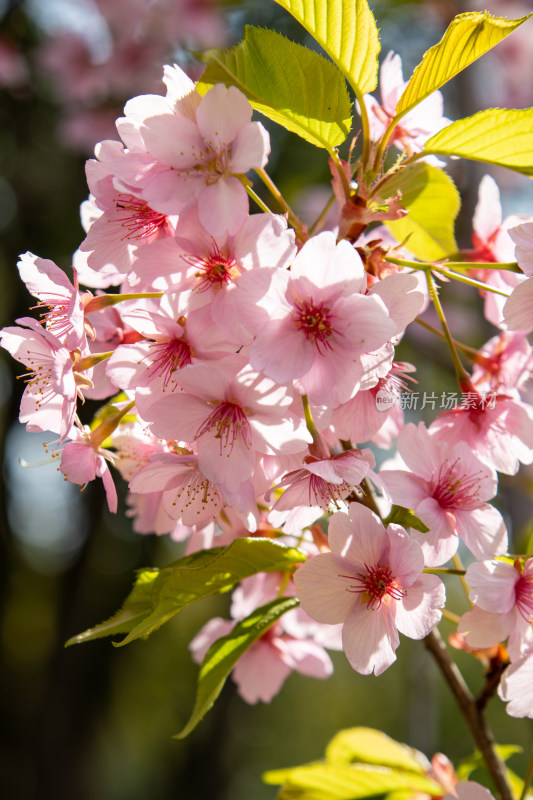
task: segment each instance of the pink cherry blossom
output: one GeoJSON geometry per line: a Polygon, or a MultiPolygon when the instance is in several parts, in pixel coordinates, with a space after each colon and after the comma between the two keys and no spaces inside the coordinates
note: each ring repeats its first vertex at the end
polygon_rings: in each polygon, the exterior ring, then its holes
{"type": "Polygon", "coordinates": [[[76,276],[74,286],[64,272],[53,262],[36,256],[28,252],[21,256],[18,265],[19,273],[29,292],[40,300],[36,308],[49,309],[40,314],[42,321],[46,328],[64,344],[70,351],[78,348],[82,351],[86,346],[85,324],[82,299],[78,291],[76,276]]]}
{"type": "MultiPolygon", "coordinates": [[[[265,165],[269,151],[268,133],[259,122],[251,122],[252,110],[247,98],[235,87],[216,84],[201,99],[193,89],[188,95],[195,96],[194,107],[183,108],[184,98],[171,111],[148,105],[142,119],[133,120],[147,155],[154,161],[155,168],[137,179],[144,198],[150,207],[164,214],[179,214],[196,202],[200,221],[215,236],[228,232],[233,234],[241,227],[248,213],[248,197],[239,176],[253,168],[261,168],[265,165]]],[[[126,118],[136,113],[130,110],[142,105],[138,98],[138,103],[126,106],[126,118]]],[[[124,140],[124,127],[119,127],[119,131],[124,140]]]]}
{"type": "Polygon", "coordinates": [[[441,565],[454,555],[458,547],[460,535],[467,546],[477,558],[486,558],[505,552],[507,545],[507,532],[501,514],[486,501],[495,496],[497,489],[497,474],[472,453],[469,447],[462,443],[451,444],[431,436],[423,422],[416,427],[412,423],[404,427],[398,437],[398,450],[409,470],[382,470],[380,476],[393,502],[411,509],[430,529],[428,533],[412,533],[423,549],[426,564],[430,566],[441,565]]]}
{"type": "MultiPolygon", "coordinates": [[[[449,124],[450,120],[443,116],[443,99],[440,91],[436,91],[420,103],[403,117],[395,129],[391,137],[391,143],[410,154],[421,151],[427,139],[449,124]]],[[[407,84],[403,79],[401,57],[390,50],[380,67],[380,78],[381,105],[370,95],[365,95],[364,100],[368,114],[370,126],[370,135],[373,141],[379,140],[396,114],[396,107],[407,84]]]]}
{"type": "Polygon", "coordinates": [[[458,408],[441,413],[430,426],[429,432],[438,439],[447,441],[451,444],[465,443],[486,464],[503,473],[514,475],[519,470],[520,463],[529,464],[533,462],[533,409],[527,404],[505,394],[493,396],[489,402],[476,392],[470,392],[471,397],[465,395],[466,401],[458,408]]]}
{"type": "Polygon", "coordinates": [[[517,286],[516,286],[507,300],[503,308],[504,326],[510,330],[516,330],[526,332],[533,330],[533,317],[532,313],[533,303],[533,278],[529,278],[525,281],[517,286]]]}
{"type": "Polygon", "coordinates": [[[83,488],[91,481],[98,477],[102,479],[106,494],[109,509],[112,513],[116,513],[118,503],[116,489],[107,462],[113,460],[113,455],[107,450],[101,447],[99,439],[95,434],[98,429],[92,432],[87,428],[80,430],[73,428],[68,434],[71,441],[64,446],[62,450],[60,470],[67,480],[73,483],[81,484],[83,488]]]}
{"type": "Polygon", "coordinates": [[[294,381],[297,389],[314,403],[333,407],[347,401],[358,389],[363,372],[362,355],[380,347],[395,334],[397,327],[381,297],[364,294],[366,283],[364,268],[358,254],[346,240],[336,244],[332,233],[324,232],[309,240],[296,256],[290,270],[254,270],[243,276],[235,293],[239,299],[237,310],[243,322],[255,336],[250,351],[250,363],[277,382],[294,381]]]}
{"type": "MultiPolygon", "coordinates": [[[[523,217],[512,215],[503,219],[499,188],[491,176],[485,175],[479,184],[478,199],[473,219],[473,231],[472,235],[473,249],[464,251],[464,257],[471,261],[508,263],[515,260],[513,241],[510,232],[523,217]]],[[[477,269],[471,272],[472,276],[506,294],[523,280],[523,276],[507,270],[477,269]]],[[[495,292],[485,291],[485,317],[494,324],[500,326],[502,322],[502,311],[505,301],[505,297],[495,292]]]]}
{"type": "Polygon", "coordinates": [[[256,452],[271,454],[282,452],[289,453],[302,451],[311,439],[302,420],[287,410],[292,401],[285,389],[251,368],[242,356],[232,356],[213,367],[197,363],[180,370],[177,382],[183,391],[159,399],[137,392],[137,401],[143,418],[150,423],[152,432],[163,438],[198,443],[198,465],[207,478],[225,488],[230,493],[238,490],[254,473],[256,452]]]}
{"type": "Polygon", "coordinates": [[[507,649],[512,659],[516,660],[531,641],[531,625],[533,621],[533,559],[529,559],[523,564],[518,560],[513,564],[502,561],[489,561],[477,562],[469,566],[465,577],[471,589],[469,597],[476,607],[463,615],[458,627],[458,631],[465,634],[467,643],[473,647],[489,647],[509,638],[507,649]]]}
{"type": "Polygon", "coordinates": [[[81,372],[75,368],[80,355],[79,350],[70,351],[51,333],[45,329],[35,320],[29,317],[17,320],[19,327],[4,328],[1,332],[1,346],[8,350],[13,357],[28,367],[29,371],[25,376],[27,385],[22,398],[19,417],[29,431],[51,431],[59,433],[62,439],[66,438],[74,422],[78,396],[83,400],[82,388],[93,385],[90,379],[91,370],[81,372]]]}
{"type": "Polygon", "coordinates": [[[445,591],[442,582],[434,575],[423,574],[424,560],[421,548],[400,526],[390,524],[386,530],[377,516],[361,504],[351,503],[348,514],[340,512],[331,517],[328,536],[332,553],[320,553],[300,567],[295,576],[296,591],[304,610],[316,621],[331,624],[343,623],[343,648],[353,668],[363,674],[380,674],[396,660],[395,651],[399,644],[398,630],[411,638],[420,639],[427,635],[441,618],[440,608],[444,605],[445,591]]]}
{"type": "Polygon", "coordinates": [[[507,704],[507,713],[514,717],[526,717],[533,718],[533,647],[524,656],[510,665],[505,671],[498,690],[500,696],[507,704]]]}

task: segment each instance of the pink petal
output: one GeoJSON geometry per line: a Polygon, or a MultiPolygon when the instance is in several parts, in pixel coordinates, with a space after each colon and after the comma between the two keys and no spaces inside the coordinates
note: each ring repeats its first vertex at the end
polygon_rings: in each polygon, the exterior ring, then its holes
{"type": "Polygon", "coordinates": [[[207,185],[203,188],[198,197],[198,215],[203,226],[214,236],[221,236],[225,234],[233,235],[237,233],[247,218],[249,207],[248,199],[245,188],[237,178],[229,176],[207,185]]]}
{"type": "Polygon", "coordinates": [[[380,675],[396,660],[395,651],[399,645],[399,637],[389,608],[383,603],[378,609],[368,610],[363,601],[358,601],[348,616],[343,627],[343,648],[352,667],[359,673],[380,675]]]}
{"type": "Polygon", "coordinates": [[[420,639],[426,636],[440,620],[442,615],[440,610],[445,604],[445,588],[443,583],[436,575],[422,574],[414,584],[408,587],[406,595],[395,603],[394,610],[395,623],[400,632],[413,639],[420,639]]]}

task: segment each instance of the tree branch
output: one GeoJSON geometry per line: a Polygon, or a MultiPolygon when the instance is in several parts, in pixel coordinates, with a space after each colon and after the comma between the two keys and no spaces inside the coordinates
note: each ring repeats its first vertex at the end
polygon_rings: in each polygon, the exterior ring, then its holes
{"type": "Polygon", "coordinates": [[[489,773],[502,800],[514,800],[507,779],[505,766],[496,751],[494,738],[485,718],[483,709],[479,707],[465,682],[463,677],[449,653],[436,627],[423,641],[435,659],[459,705],[461,711],[467,723],[476,744],[484,760],[489,773]]]}

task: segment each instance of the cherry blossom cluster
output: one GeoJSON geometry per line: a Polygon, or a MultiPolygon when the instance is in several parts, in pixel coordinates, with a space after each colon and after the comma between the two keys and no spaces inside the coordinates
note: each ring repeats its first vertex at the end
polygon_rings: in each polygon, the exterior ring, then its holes
{"type": "MultiPolygon", "coordinates": [[[[343,649],[355,671],[380,674],[394,662],[400,634],[422,640],[439,622],[445,602],[444,584],[437,574],[455,555],[461,541],[474,559],[466,573],[474,608],[462,617],[459,628],[471,648],[487,648],[506,639],[510,662],[500,689],[510,714],[533,716],[533,558],[509,557],[506,524],[494,504],[500,472],[511,476],[533,460],[533,410],[525,395],[533,361],[526,333],[533,329],[533,221],[501,220],[497,186],[489,176],[482,181],[468,262],[519,262],[522,272],[473,268],[472,277],[510,297],[485,291],[485,314],[501,330],[474,355],[472,373],[463,375],[460,388],[471,402],[438,414],[429,425],[405,423],[399,403],[379,405],[378,394],[407,391],[415,368],[396,359],[396,345],[429,301],[424,271],[385,262],[386,253],[400,249],[380,227],[341,239],[332,231],[298,235],[282,215],[249,212],[247,172],[264,170],[269,154],[269,136],[239,89],[218,84],[202,95],[178,67],[166,67],[166,95],[143,95],[130,100],[117,124],[120,141],[102,141],[86,167],[90,196],[81,209],[86,236],[74,258],[73,281],[52,262],[26,252],[19,261],[20,276],[36,299],[41,318],[25,317],[1,332],[1,345],[28,369],[19,417],[29,431],[48,431],[57,436],[55,456],[66,479],[83,486],[98,477],[104,482],[110,511],[117,511],[117,496],[110,466],[128,482],[127,511],[138,534],[167,534],[187,544],[187,552],[228,544],[238,536],[272,537],[301,548],[308,558],[290,579],[282,573],[252,575],[234,591],[230,620],[212,619],[190,645],[196,659],[254,609],[283,594],[297,596],[302,604],[279,619],[244,655],[233,672],[241,695],[250,703],[270,700],[291,670],[324,678],[334,669],[326,649],[343,649]],[[410,510],[427,531],[385,520],[392,504],[410,510]],[[84,398],[105,401],[104,409],[90,426],[81,423],[84,398]],[[395,454],[376,472],[375,452],[395,447],[395,454]]],[[[405,117],[392,142],[407,153],[419,152],[428,136],[447,124],[438,92],[405,117]]],[[[372,139],[379,140],[404,86],[398,56],[389,56],[382,72],[382,104],[367,97],[372,139]]]]}

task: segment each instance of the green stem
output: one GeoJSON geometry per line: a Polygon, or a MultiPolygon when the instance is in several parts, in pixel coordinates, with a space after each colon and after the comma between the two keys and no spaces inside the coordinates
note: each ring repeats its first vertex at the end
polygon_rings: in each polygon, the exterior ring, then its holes
{"type": "Polygon", "coordinates": [[[267,213],[274,214],[269,208],[263,201],[255,192],[251,187],[252,186],[245,185],[245,188],[248,194],[254,201],[261,210],[267,213]]]}
{"type": "Polygon", "coordinates": [[[520,797],[520,800],[526,800],[533,777],[533,747],[532,749],[524,782],[523,790],[520,797]]]}
{"type": "Polygon", "coordinates": [[[279,190],[265,170],[261,168],[255,170],[256,173],[262,181],[279,205],[287,212],[291,225],[296,228],[301,228],[302,224],[301,222],[294,213],[289,205],[279,190]]]}
{"type": "Polygon", "coordinates": [[[466,572],[462,563],[460,556],[456,554],[452,557],[452,561],[456,570],[457,570],[458,574],[462,573],[461,580],[466,597],[469,603],[473,605],[470,600],[469,595],[470,588],[464,576],[466,572]]]}
{"type": "Polygon", "coordinates": [[[465,382],[469,382],[470,379],[460,360],[452,337],[450,333],[444,313],[438,294],[437,286],[433,276],[429,270],[426,270],[426,276],[429,294],[434,306],[442,326],[445,338],[447,342],[453,362],[457,380],[461,389],[465,382]]]}
{"type": "Polygon", "coordinates": [[[301,396],[303,406],[305,419],[307,428],[314,440],[319,440],[320,437],[311,414],[309,402],[306,394],[301,396]]]}
{"type": "Polygon", "coordinates": [[[424,568],[423,572],[429,574],[450,574],[464,576],[466,571],[463,569],[438,568],[424,568]]]}
{"type": "Polygon", "coordinates": [[[364,98],[358,87],[351,83],[359,105],[359,110],[361,119],[363,140],[363,147],[361,159],[363,168],[363,172],[367,169],[370,156],[370,149],[371,145],[370,134],[370,128],[368,114],[364,100],[364,98]]]}
{"type": "Polygon", "coordinates": [[[374,171],[377,173],[380,169],[384,154],[386,148],[393,132],[396,127],[398,118],[394,117],[387,128],[380,141],[377,149],[374,164],[374,171]]]}
{"type": "Polygon", "coordinates": [[[309,234],[312,235],[321,227],[324,220],[328,212],[332,206],[336,198],[333,192],[322,210],[319,215],[309,229],[309,234]]]}
{"type": "Polygon", "coordinates": [[[518,266],[517,262],[477,262],[455,261],[448,261],[445,268],[462,269],[499,270],[505,270],[515,272],[521,272],[518,266]]]}
{"type": "Polygon", "coordinates": [[[438,272],[445,277],[451,279],[458,281],[482,290],[498,294],[505,297],[509,297],[509,294],[485,283],[469,277],[455,273],[445,268],[438,267],[438,272]]]}
{"type": "MultiPolygon", "coordinates": [[[[455,339],[453,339],[454,344],[457,349],[464,353],[465,356],[471,361],[475,363],[483,363],[483,357],[479,352],[479,351],[462,343],[455,339]]],[[[445,340],[445,335],[427,322],[417,317],[414,321],[440,338],[445,340]]]]}

